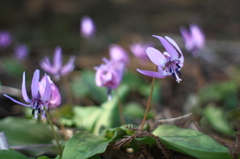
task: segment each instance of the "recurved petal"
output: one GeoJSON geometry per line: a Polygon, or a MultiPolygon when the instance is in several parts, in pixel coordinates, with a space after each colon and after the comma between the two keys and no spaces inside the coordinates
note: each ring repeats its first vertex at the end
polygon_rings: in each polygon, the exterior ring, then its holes
{"type": "Polygon", "coordinates": [[[205,41],[205,37],[201,29],[196,25],[192,24],[190,27],[192,36],[194,41],[195,41],[195,42],[199,47],[203,47],[205,41]]]}
{"type": "Polygon", "coordinates": [[[140,73],[145,75],[154,77],[159,78],[163,78],[167,76],[164,72],[160,72],[150,71],[137,69],[138,73],[139,71],[140,73]]]}
{"type": "Polygon", "coordinates": [[[40,71],[37,69],[34,73],[32,80],[31,86],[32,96],[34,98],[38,98],[38,86],[40,75],[40,71]]]}
{"type": "Polygon", "coordinates": [[[151,61],[156,65],[162,67],[164,67],[166,62],[167,62],[167,60],[163,54],[158,50],[152,47],[148,47],[146,50],[148,56],[151,61]]]}
{"type": "Polygon", "coordinates": [[[44,93],[42,97],[42,101],[45,102],[50,100],[51,94],[52,93],[51,89],[51,85],[49,81],[50,76],[49,78],[45,73],[45,80],[46,84],[44,89],[44,93]]]}
{"type": "Polygon", "coordinates": [[[171,43],[164,38],[160,36],[153,35],[153,37],[154,37],[158,38],[166,50],[170,55],[172,60],[178,59],[178,53],[174,47],[173,47],[171,43]]]}
{"type": "Polygon", "coordinates": [[[28,96],[27,94],[25,80],[25,72],[23,73],[22,86],[22,95],[25,101],[29,103],[31,103],[31,101],[28,96]]]}
{"type": "Polygon", "coordinates": [[[3,94],[3,95],[11,100],[16,103],[20,105],[22,105],[28,107],[32,107],[32,105],[30,104],[25,104],[20,102],[5,94],[3,94]]]}
{"type": "Polygon", "coordinates": [[[53,63],[54,61],[54,67],[57,67],[55,68],[60,69],[62,65],[62,51],[61,47],[57,46],[59,47],[56,47],[54,54],[53,63]]]}
{"type": "Polygon", "coordinates": [[[51,74],[56,74],[57,73],[57,69],[55,67],[54,68],[50,62],[49,58],[46,58],[40,62],[40,65],[43,70],[51,74]]]}
{"type": "Polygon", "coordinates": [[[74,67],[75,56],[71,56],[73,57],[70,57],[69,61],[62,67],[61,71],[61,75],[65,75],[72,71],[73,71],[73,70],[75,66],[74,67]]]}

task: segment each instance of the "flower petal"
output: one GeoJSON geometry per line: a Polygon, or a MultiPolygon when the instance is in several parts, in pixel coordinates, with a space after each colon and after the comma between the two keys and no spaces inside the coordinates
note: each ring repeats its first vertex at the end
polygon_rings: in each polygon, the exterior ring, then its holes
{"type": "Polygon", "coordinates": [[[62,65],[62,51],[61,47],[56,47],[54,54],[54,60],[53,58],[54,66],[56,69],[60,69],[62,65]]]}
{"type": "Polygon", "coordinates": [[[50,62],[49,58],[46,57],[45,59],[40,62],[40,66],[41,66],[43,70],[51,74],[56,74],[57,73],[57,69],[53,67],[51,63],[50,62]]]}
{"type": "Polygon", "coordinates": [[[28,105],[20,102],[5,94],[3,94],[3,95],[11,100],[16,103],[20,105],[22,105],[28,107],[32,107],[32,105],[30,104],[28,105]]]}
{"type": "Polygon", "coordinates": [[[166,62],[167,62],[167,60],[163,54],[158,50],[152,47],[148,47],[146,50],[148,56],[153,63],[158,66],[163,67],[164,67],[166,62]]]}
{"type": "Polygon", "coordinates": [[[45,102],[50,100],[51,95],[52,91],[51,90],[51,86],[49,80],[50,76],[49,78],[45,73],[45,80],[46,84],[44,90],[44,92],[42,96],[42,101],[45,102]]]}
{"type": "Polygon", "coordinates": [[[22,86],[22,95],[25,101],[29,103],[31,103],[31,101],[28,96],[27,94],[25,80],[25,72],[23,73],[22,86]]]}
{"type": "Polygon", "coordinates": [[[60,71],[61,71],[61,75],[65,75],[72,71],[73,71],[73,70],[75,66],[74,67],[75,56],[71,56],[73,57],[70,57],[69,61],[62,67],[60,71]]]}
{"type": "Polygon", "coordinates": [[[163,78],[167,76],[168,75],[163,72],[165,71],[161,72],[150,71],[137,69],[138,73],[139,71],[140,73],[145,75],[154,77],[159,78],[163,78]]]}
{"type": "Polygon", "coordinates": [[[31,88],[33,100],[35,98],[38,98],[38,86],[40,75],[40,71],[37,69],[34,73],[32,80],[31,88]]]}
{"type": "Polygon", "coordinates": [[[195,44],[196,45],[201,48],[204,46],[205,38],[203,33],[200,28],[196,25],[192,24],[190,27],[191,32],[192,36],[192,40],[194,40],[195,44]]]}
{"type": "Polygon", "coordinates": [[[170,55],[171,56],[171,60],[173,60],[178,59],[178,55],[179,56],[177,51],[176,50],[171,44],[170,42],[169,42],[164,38],[160,36],[153,35],[153,37],[154,37],[158,38],[166,50],[170,55]]]}

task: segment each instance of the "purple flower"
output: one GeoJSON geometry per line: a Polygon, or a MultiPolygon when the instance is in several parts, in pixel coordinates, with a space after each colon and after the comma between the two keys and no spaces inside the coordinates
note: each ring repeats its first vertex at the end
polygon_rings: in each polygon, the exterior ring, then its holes
{"type": "MultiPolygon", "coordinates": [[[[27,94],[25,83],[25,72],[23,73],[22,88],[22,95],[25,101],[30,104],[25,104],[20,102],[5,94],[3,95],[6,97],[10,99],[14,102],[21,105],[28,107],[32,107],[33,108],[32,115],[34,115],[33,119],[34,118],[38,118],[38,113],[41,113],[42,111],[42,117],[45,117],[44,105],[47,109],[51,95],[51,86],[48,80],[47,79],[46,84],[44,88],[44,93],[41,95],[39,91],[39,83],[40,71],[38,70],[37,69],[34,73],[31,85],[32,99],[29,99],[28,95],[27,94]]],[[[46,73],[45,76],[47,76],[46,73]]]]}
{"type": "Polygon", "coordinates": [[[41,65],[42,69],[51,74],[54,75],[55,79],[58,80],[61,78],[59,77],[66,75],[72,71],[73,71],[74,67],[75,56],[71,56],[68,62],[63,66],[62,65],[62,52],[61,47],[56,47],[53,60],[53,64],[51,64],[49,58],[47,57],[42,61],[40,63],[40,67],[41,65]]]}
{"type": "Polygon", "coordinates": [[[148,43],[145,44],[140,42],[141,43],[135,43],[131,45],[130,44],[130,49],[133,54],[138,58],[143,61],[145,61],[149,58],[148,57],[145,51],[148,47],[152,46],[152,44],[148,43]]]}
{"type": "Polygon", "coordinates": [[[112,44],[111,46],[110,44],[109,52],[111,61],[117,62],[124,63],[124,65],[127,65],[129,61],[129,58],[127,53],[123,48],[118,45],[112,44]]]}
{"type": "Polygon", "coordinates": [[[124,69],[124,64],[122,63],[111,61],[110,61],[105,58],[103,58],[103,61],[106,63],[99,65],[101,66],[95,67],[96,73],[95,79],[96,83],[97,86],[102,87],[107,87],[108,89],[109,100],[111,98],[110,94],[112,89],[116,89],[119,85],[121,82],[122,77],[124,69]]]}
{"type": "Polygon", "coordinates": [[[28,54],[28,49],[26,45],[24,44],[19,44],[15,47],[14,51],[16,60],[17,59],[20,60],[24,60],[28,54]]]}
{"type": "Polygon", "coordinates": [[[4,47],[3,48],[7,47],[12,43],[12,39],[11,34],[7,31],[0,31],[0,47],[4,47]]]}
{"type": "Polygon", "coordinates": [[[158,36],[152,35],[157,38],[158,38],[166,50],[166,51],[162,53],[158,50],[152,47],[148,47],[146,51],[148,56],[152,62],[158,66],[158,71],[156,72],[137,69],[137,71],[145,75],[154,77],[159,78],[163,78],[169,75],[173,75],[172,76],[178,83],[182,80],[178,77],[181,75],[180,70],[183,67],[184,59],[183,55],[180,49],[174,40],[169,37],[165,36],[165,38],[158,36]]]}
{"type": "Polygon", "coordinates": [[[189,32],[186,28],[180,28],[180,31],[185,42],[185,48],[190,52],[192,52],[193,56],[196,57],[198,56],[198,52],[204,47],[205,41],[205,37],[203,32],[202,31],[197,25],[193,24],[189,26],[191,27],[190,28],[189,32]]]}
{"type": "Polygon", "coordinates": [[[81,30],[81,34],[84,38],[88,38],[93,37],[96,31],[96,29],[95,25],[93,21],[90,17],[86,16],[84,16],[81,20],[80,28],[81,30]]]}
{"type": "Polygon", "coordinates": [[[51,96],[48,104],[48,108],[54,109],[55,108],[61,104],[61,96],[57,87],[50,78],[49,76],[43,76],[43,77],[39,83],[39,92],[41,96],[43,96],[46,85],[46,78],[50,84],[51,88],[51,93],[52,91],[51,96]]]}

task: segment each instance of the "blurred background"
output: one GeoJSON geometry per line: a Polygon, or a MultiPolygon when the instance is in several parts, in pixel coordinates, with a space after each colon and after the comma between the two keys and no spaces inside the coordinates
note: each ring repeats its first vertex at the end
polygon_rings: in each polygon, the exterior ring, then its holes
{"type": "MultiPolygon", "coordinates": [[[[108,53],[110,44],[118,44],[128,51],[131,61],[126,72],[138,75],[138,78],[143,78],[145,82],[150,84],[152,78],[137,74],[136,68],[154,71],[155,67],[150,61],[143,65],[131,52],[129,48],[130,44],[141,41],[154,43],[156,49],[163,50],[161,43],[151,35],[165,36],[166,35],[171,37],[178,43],[182,50],[185,58],[185,64],[181,71],[183,81],[179,84],[170,77],[155,80],[161,85],[157,88],[156,101],[153,103],[155,111],[160,112],[167,110],[171,115],[167,117],[174,117],[182,115],[191,111],[193,105],[204,106],[209,102],[218,103],[222,106],[226,99],[232,104],[231,109],[237,107],[239,103],[238,98],[238,89],[240,50],[240,16],[239,11],[240,1],[217,0],[201,1],[183,0],[179,1],[175,0],[163,0],[159,1],[151,0],[146,1],[142,0],[89,0],[85,1],[67,0],[2,0],[0,3],[0,29],[11,33],[13,41],[8,47],[0,49],[0,75],[1,85],[20,89],[22,80],[22,72],[26,71],[30,83],[32,74],[35,69],[40,69],[39,62],[46,56],[52,57],[54,50],[56,46],[61,46],[63,50],[64,62],[72,55],[76,55],[75,69],[69,77],[69,81],[73,83],[77,81],[76,76],[81,79],[81,71],[88,70],[94,72],[93,67],[102,64],[101,57],[109,57],[108,53]],[[184,47],[184,43],[179,30],[182,26],[187,27],[191,24],[198,24],[206,36],[206,46],[201,50],[199,58],[194,58],[184,47]],[[80,33],[80,21],[83,16],[90,16],[96,25],[96,35],[90,40],[82,37],[80,33]],[[25,60],[21,63],[14,61],[14,48],[18,43],[23,43],[27,45],[29,53],[25,60]],[[199,97],[199,92],[206,95],[200,104],[196,102],[199,97]],[[220,83],[223,92],[219,91],[218,86],[212,86],[212,84],[220,83]],[[221,84],[227,81],[231,81],[232,87],[228,83],[223,86],[221,84]],[[225,89],[231,92],[226,95],[225,89]],[[229,101],[229,96],[234,98],[229,101]]],[[[22,115],[21,107],[10,108],[14,104],[8,99],[1,98],[0,118],[11,115],[22,115]]],[[[79,105],[84,105],[101,104],[101,100],[92,99],[90,95],[86,96],[92,100],[88,100],[82,91],[78,95],[75,90],[74,104],[79,105]]],[[[149,88],[142,94],[133,90],[127,100],[138,102],[144,107],[146,105],[149,88]]],[[[8,88],[6,91],[3,86],[0,93],[8,93],[8,88]]],[[[135,79],[131,79],[133,84],[135,79]]]]}

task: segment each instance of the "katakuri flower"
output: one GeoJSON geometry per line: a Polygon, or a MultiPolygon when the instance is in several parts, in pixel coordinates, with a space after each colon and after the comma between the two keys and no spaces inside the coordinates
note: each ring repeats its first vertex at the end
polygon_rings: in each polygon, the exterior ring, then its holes
{"type": "MultiPolygon", "coordinates": [[[[32,80],[31,87],[32,99],[29,99],[28,95],[27,94],[25,82],[25,72],[23,73],[22,88],[22,95],[24,100],[30,104],[25,104],[20,102],[5,94],[3,95],[8,98],[14,102],[21,105],[28,107],[32,107],[32,115],[34,115],[33,119],[34,118],[37,119],[39,114],[42,112],[42,117],[45,118],[45,113],[44,106],[45,106],[47,110],[48,108],[49,101],[51,97],[51,86],[48,80],[47,79],[46,84],[44,88],[44,93],[41,95],[39,91],[39,85],[40,71],[38,70],[37,69],[34,73],[32,80]]],[[[46,73],[45,76],[47,76],[46,73]]]]}
{"type": "Polygon", "coordinates": [[[9,46],[12,42],[12,38],[11,34],[7,31],[0,31],[0,47],[4,48],[9,46]]]}
{"type": "Polygon", "coordinates": [[[54,78],[57,80],[59,80],[61,76],[62,76],[66,75],[72,71],[73,71],[74,67],[75,56],[71,56],[67,63],[63,66],[62,65],[62,52],[61,47],[56,47],[54,54],[53,63],[54,64],[51,64],[49,59],[47,56],[42,62],[41,60],[40,65],[44,71],[45,70],[48,73],[54,75],[54,78]]]}
{"type": "Polygon", "coordinates": [[[112,44],[111,46],[110,44],[109,52],[110,56],[110,60],[114,62],[124,63],[124,65],[127,65],[129,62],[129,58],[127,52],[122,47],[118,45],[112,44]]]}
{"type": "Polygon", "coordinates": [[[123,63],[111,61],[105,58],[103,58],[103,61],[106,63],[99,65],[101,66],[95,67],[96,72],[95,81],[97,86],[102,87],[106,87],[108,88],[108,92],[107,92],[109,101],[111,98],[111,91],[112,89],[116,89],[120,84],[122,79],[124,69],[124,65],[123,63]]]}
{"type": "Polygon", "coordinates": [[[164,38],[160,36],[152,35],[157,38],[158,38],[166,50],[166,51],[162,53],[158,50],[152,47],[148,47],[146,50],[147,54],[149,58],[153,63],[157,65],[158,69],[157,68],[158,71],[157,72],[153,71],[149,71],[137,69],[137,71],[145,75],[154,77],[159,78],[164,78],[169,75],[173,75],[171,76],[179,83],[181,80],[182,79],[178,76],[181,76],[180,70],[183,66],[184,62],[184,58],[182,53],[180,49],[174,40],[169,37],[165,36],[165,38],[164,38]]]}
{"type": "Polygon", "coordinates": [[[80,29],[81,35],[85,38],[89,38],[93,37],[96,31],[96,29],[95,25],[93,21],[90,17],[86,16],[84,16],[81,20],[80,25],[80,29]]]}
{"type": "Polygon", "coordinates": [[[28,53],[28,49],[26,45],[24,44],[19,44],[15,47],[14,52],[14,54],[16,59],[21,61],[25,59],[27,57],[28,53]]]}
{"type": "Polygon", "coordinates": [[[51,86],[51,93],[52,91],[51,96],[48,104],[48,108],[53,109],[60,105],[61,103],[61,96],[59,92],[58,88],[53,82],[50,78],[49,76],[43,76],[43,77],[39,83],[39,92],[41,96],[43,96],[46,85],[46,79],[47,79],[51,86]]]}
{"type": "Polygon", "coordinates": [[[145,44],[141,42],[137,43],[135,43],[130,45],[130,49],[133,54],[139,59],[142,61],[146,61],[148,58],[148,57],[145,51],[146,51],[147,48],[153,46],[152,44],[148,43],[145,44]]]}
{"type": "Polygon", "coordinates": [[[186,50],[187,50],[192,53],[194,57],[198,57],[199,55],[199,51],[204,47],[205,41],[205,36],[201,29],[196,25],[195,24],[191,24],[190,27],[189,31],[185,28],[180,28],[180,31],[185,42],[185,46],[186,50]]]}

